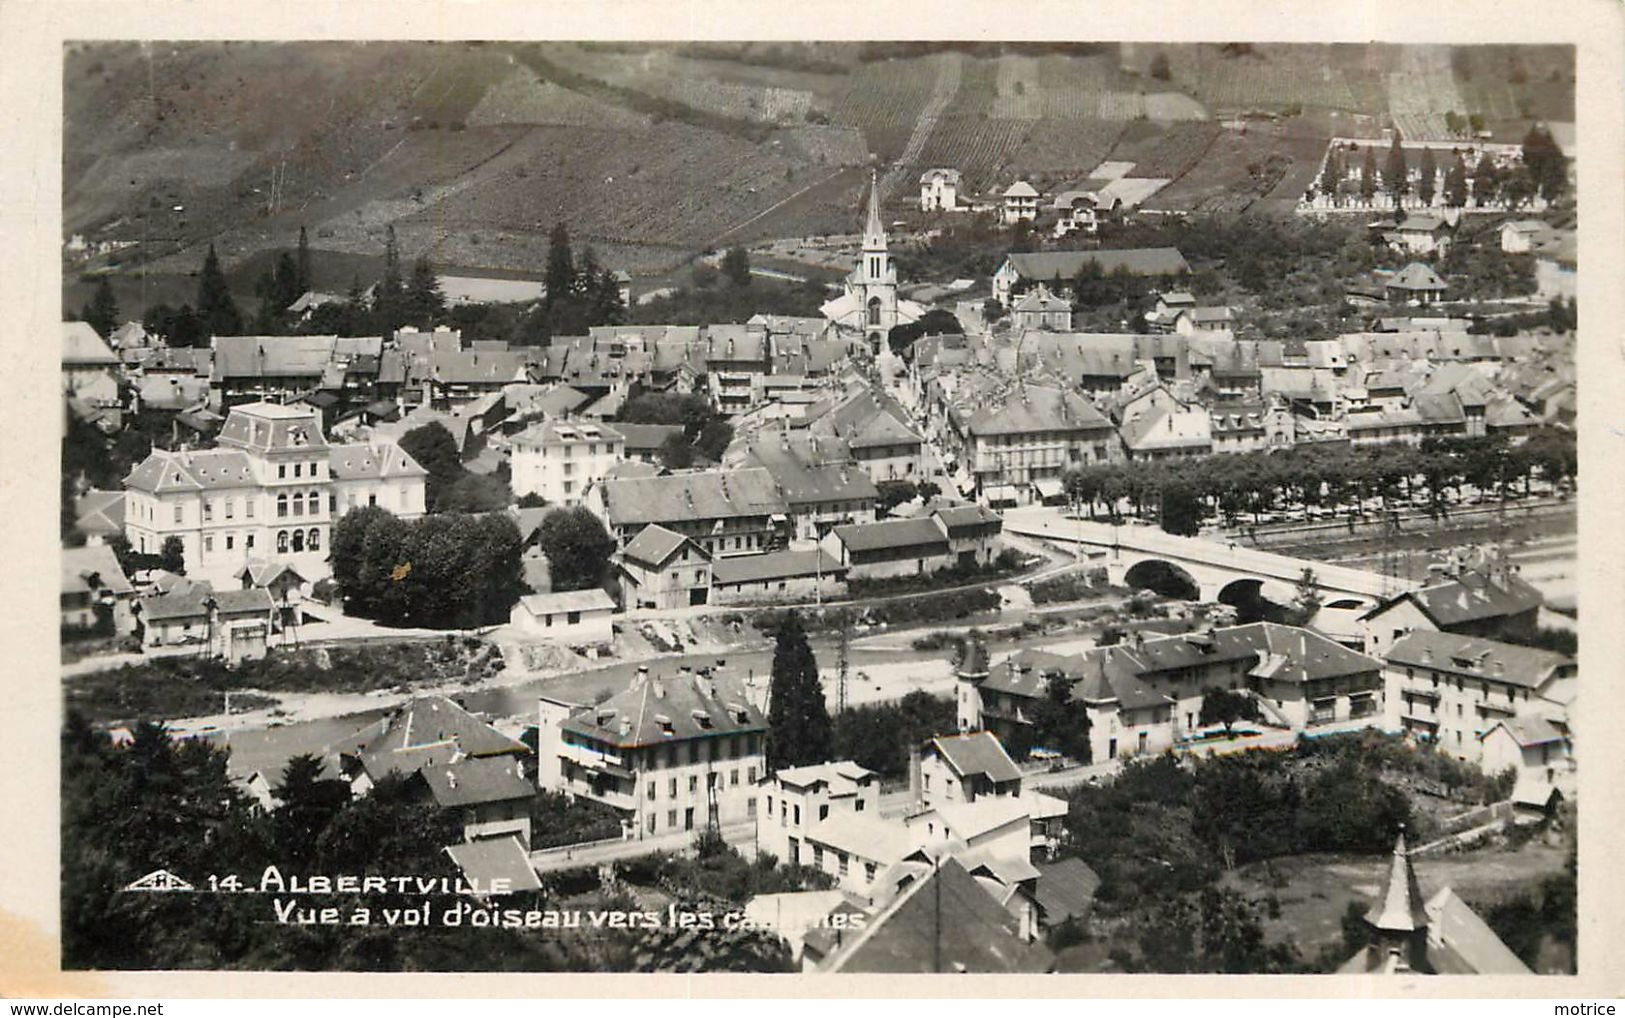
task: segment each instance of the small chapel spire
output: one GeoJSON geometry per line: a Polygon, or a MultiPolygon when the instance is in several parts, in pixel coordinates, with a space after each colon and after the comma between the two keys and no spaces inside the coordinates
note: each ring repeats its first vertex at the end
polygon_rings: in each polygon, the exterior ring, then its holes
{"type": "Polygon", "coordinates": [[[1388,881],[1381,894],[1366,915],[1366,920],[1376,931],[1395,934],[1405,934],[1427,929],[1428,921],[1425,904],[1406,846],[1404,825],[1401,825],[1396,841],[1388,881]]]}

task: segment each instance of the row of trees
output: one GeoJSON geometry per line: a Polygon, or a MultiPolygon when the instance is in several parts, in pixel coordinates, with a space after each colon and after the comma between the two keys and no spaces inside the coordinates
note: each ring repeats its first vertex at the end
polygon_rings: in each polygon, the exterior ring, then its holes
{"type": "Polygon", "coordinates": [[[388,624],[444,628],[465,628],[505,622],[513,605],[525,591],[520,558],[523,540],[511,516],[505,513],[431,515],[407,522],[378,507],[363,507],[347,512],[333,528],[330,560],[333,576],[345,599],[347,611],[388,624]]]}
{"type": "Polygon", "coordinates": [[[1551,428],[1539,431],[1517,446],[1500,436],[1437,438],[1424,441],[1419,448],[1406,445],[1311,447],[1219,455],[1144,464],[1108,464],[1073,469],[1064,477],[1065,489],[1073,504],[1095,519],[1098,509],[1114,521],[1122,518],[1125,505],[1136,516],[1154,515],[1167,532],[1194,536],[1209,516],[1234,526],[1250,513],[1256,523],[1263,513],[1314,508],[1358,511],[1367,500],[1378,499],[1386,510],[1391,502],[1424,496],[1431,507],[1443,511],[1447,494],[1460,501],[1463,484],[1506,497],[1518,482],[1527,488],[1534,474],[1553,484],[1564,484],[1576,475],[1577,455],[1574,432],[1551,428]]]}
{"type": "MultiPolygon", "coordinates": [[[[1440,158],[1431,146],[1421,150],[1414,193],[1426,205],[1441,197],[1447,207],[1462,208],[1471,200],[1479,207],[1503,200],[1515,210],[1537,196],[1551,202],[1563,196],[1568,190],[1567,159],[1546,127],[1535,124],[1522,141],[1522,163],[1513,169],[1500,168],[1491,154],[1485,151],[1470,171],[1463,152],[1453,149],[1440,186],[1440,158]]],[[[1412,190],[1409,159],[1398,131],[1394,131],[1379,178],[1376,146],[1354,146],[1348,151],[1334,146],[1328,153],[1317,187],[1321,193],[1336,196],[1350,195],[1349,179],[1355,158],[1359,160],[1358,182],[1353,189],[1363,201],[1371,202],[1379,192],[1389,195],[1397,206],[1412,190]]]]}

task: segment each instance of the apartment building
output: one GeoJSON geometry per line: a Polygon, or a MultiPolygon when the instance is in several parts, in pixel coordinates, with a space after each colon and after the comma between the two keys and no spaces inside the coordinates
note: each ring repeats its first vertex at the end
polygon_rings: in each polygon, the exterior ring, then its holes
{"type": "Polygon", "coordinates": [[[630,687],[596,706],[578,707],[543,697],[539,706],[538,783],[542,788],[587,797],[619,810],[627,837],[643,838],[733,824],[756,819],[759,793],[757,782],[765,772],[766,721],[755,691],[719,668],[696,674],[685,665],[674,674],[653,675],[643,666],[630,687]]]}
{"type": "Polygon", "coordinates": [[[580,505],[589,487],[604,478],[615,465],[626,459],[626,438],[617,428],[598,422],[552,419],[533,426],[513,438],[511,450],[511,485],[515,496],[538,495],[551,505],[571,507],[580,505]]]}

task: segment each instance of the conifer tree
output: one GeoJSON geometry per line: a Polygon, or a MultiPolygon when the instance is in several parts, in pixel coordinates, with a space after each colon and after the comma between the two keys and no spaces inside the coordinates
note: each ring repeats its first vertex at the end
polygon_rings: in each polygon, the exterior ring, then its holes
{"type": "Polygon", "coordinates": [[[414,261],[410,283],[408,284],[406,302],[409,313],[419,324],[426,325],[445,311],[445,300],[436,275],[428,258],[421,256],[414,261]]]}
{"type": "Polygon", "coordinates": [[[1400,135],[1396,129],[1388,153],[1383,175],[1384,188],[1392,197],[1395,207],[1399,206],[1403,197],[1408,192],[1408,166],[1400,135]]]}
{"type": "Polygon", "coordinates": [[[1420,164],[1420,177],[1418,189],[1418,194],[1424,205],[1431,205],[1436,192],[1435,184],[1437,171],[1437,167],[1433,150],[1429,148],[1424,148],[1420,164]]]}
{"type": "Polygon", "coordinates": [[[1500,173],[1491,155],[1486,151],[1481,157],[1473,172],[1473,192],[1475,205],[1481,207],[1493,201],[1497,195],[1500,185],[1500,173]]]}
{"type": "Polygon", "coordinates": [[[570,242],[568,227],[562,221],[554,225],[550,233],[544,281],[546,286],[545,301],[549,307],[573,294],[576,272],[570,242]]]}
{"type": "Polygon", "coordinates": [[[767,766],[769,770],[827,762],[833,754],[833,729],[815,659],[798,613],[792,610],[786,614],[778,629],[772,669],[767,742],[767,766]]]}
{"type": "Polygon", "coordinates": [[[91,299],[84,307],[81,317],[88,324],[104,339],[108,339],[118,323],[119,308],[108,277],[102,276],[91,299]]]}
{"type": "Polygon", "coordinates": [[[198,293],[198,314],[206,336],[230,335],[241,334],[243,326],[242,317],[232,297],[229,286],[221,268],[215,248],[211,243],[200,275],[198,293]]]}
{"type": "Polygon", "coordinates": [[[387,332],[397,329],[404,321],[403,295],[404,289],[399,253],[394,227],[390,224],[386,231],[385,262],[384,271],[374,295],[373,308],[380,328],[387,332]]]}
{"type": "Polygon", "coordinates": [[[301,225],[298,241],[295,284],[299,296],[312,289],[311,257],[306,228],[301,225]]]}
{"type": "Polygon", "coordinates": [[[1462,208],[1467,202],[1467,172],[1464,158],[1458,153],[1453,164],[1446,174],[1444,185],[1444,197],[1446,206],[1454,208],[1462,208]]]}
{"type": "Polygon", "coordinates": [[[1365,147],[1360,182],[1360,194],[1363,200],[1370,202],[1374,197],[1377,189],[1376,172],[1376,160],[1374,148],[1365,147]]]}

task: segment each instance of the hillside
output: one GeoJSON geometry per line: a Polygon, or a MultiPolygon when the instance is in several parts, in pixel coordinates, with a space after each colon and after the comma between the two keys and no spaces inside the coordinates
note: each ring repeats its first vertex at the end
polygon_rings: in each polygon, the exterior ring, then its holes
{"type": "MultiPolygon", "coordinates": [[[[1267,208],[1295,196],[1331,134],[1376,136],[1391,122],[1412,139],[1440,133],[1445,111],[1479,112],[1498,137],[1520,136],[1530,119],[1573,120],[1573,53],[1563,47],[1420,47],[1013,44],[555,44],[385,43],[80,44],[70,48],[65,67],[64,231],[132,245],[114,255],[116,272],[143,265],[151,288],[195,270],[211,241],[230,268],[288,244],[304,224],[317,251],[350,258],[375,258],[392,223],[408,256],[426,252],[448,268],[535,273],[544,256],[547,229],[561,219],[616,267],[657,276],[716,243],[851,231],[871,157],[884,165],[887,201],[898,213],[908,206],[919,171],[938,164],[959,167],[972,190],[996,189],[1023,175],[1045,189],[1081,180],[1108,157],[1175,181],[1156,200],[1171,210],[1267,208]],[[1243,134],[1219,125],[1246,116],[1257,126],[1243,134]]],[[[71,277],[109,265],[105,257],[69,266],[71,277]]]]}

